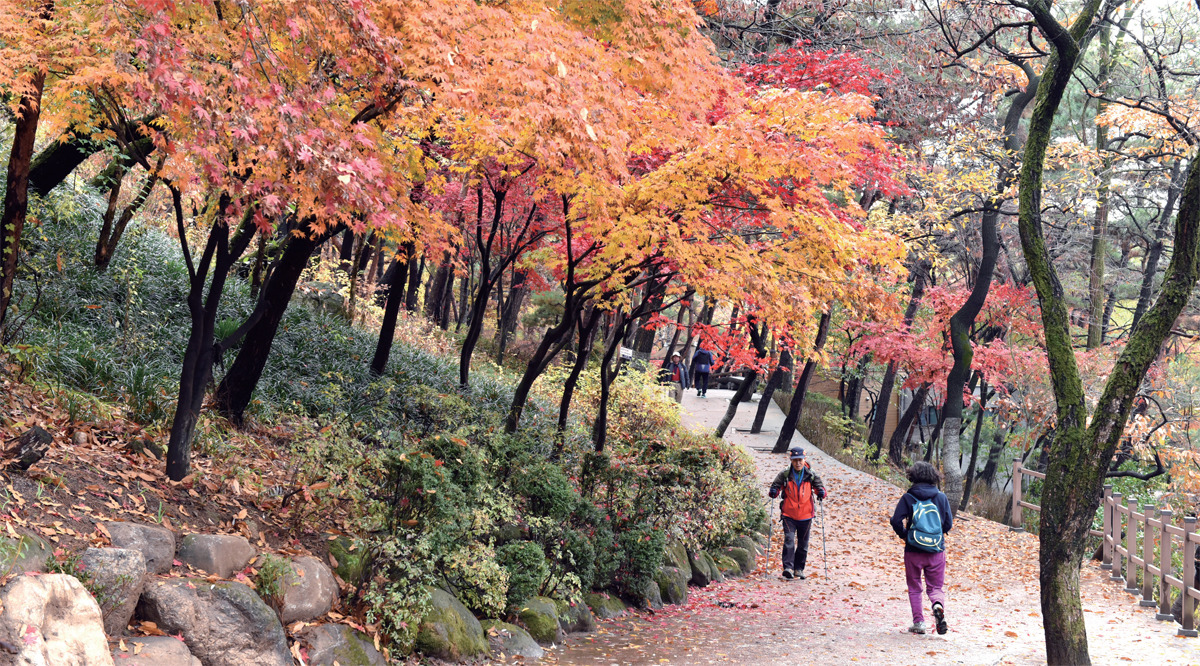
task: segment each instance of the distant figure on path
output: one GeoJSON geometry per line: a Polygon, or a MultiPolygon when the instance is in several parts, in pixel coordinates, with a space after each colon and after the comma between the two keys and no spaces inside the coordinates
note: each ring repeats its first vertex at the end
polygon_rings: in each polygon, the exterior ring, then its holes
{"type": "Polygon", "coordinates": [[[703,345],[698,345],[697,350],[691,361],[691,368],[694,378],[694,382],[698,397],[706,397],[710,372],[714,363],[714,359],[710,351],[704,348],[703,345]]]}
{"type": "Polygon", "coordinates": [[[815,507],[812,497],[814,492],[818,501],[823,501],[826,496],[826,490],[820,477],[813,471],[807,462],[802,448],[794,447],[789,450],[790,466],[778,474],[770,486],[769,496],[776,499],[782,492],[781,517],[784,528],[784,544],[782,554],[782,576],[786,579],[806,579],[804,571],[807,559],[810,530],[815,507]]]}
{"type": "Polygon", "coordinates": [[[678,403],[682,402],[684,388],[689,384],[687,367],[682,362],[682,355],[678,352],[674,352],[671,357],[671,361],[664,367],[663,373],[667,378],[673,399],[678,403]]]}
{"type": "Polygon", "coordinates": [[[907,478],[913,485],[899,500],[890,522],[895,532],[905,543],[905,572],[913,622],[908,632],[922,635],[929,631],[924,619],[921,583],[924,576],[927,596],[930,600],[938,634],[945,634],[948,630],[944,609],[945,597],[943,590],[946,563],[944,536],[952,528],[952,513],[946,495],[937,488],[942,476],[930,463],[919,461],[907,468],[907,478]]]}

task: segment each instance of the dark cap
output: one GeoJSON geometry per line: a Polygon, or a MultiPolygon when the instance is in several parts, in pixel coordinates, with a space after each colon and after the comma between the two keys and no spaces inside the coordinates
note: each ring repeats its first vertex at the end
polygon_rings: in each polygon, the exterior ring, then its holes
{"type": "Polygon", "coordinates": [[[789,450],[789,458],[793,460],[800,459],[805,459],[805,454],[803,448],[798,447],[794,447],[789,450]]]}

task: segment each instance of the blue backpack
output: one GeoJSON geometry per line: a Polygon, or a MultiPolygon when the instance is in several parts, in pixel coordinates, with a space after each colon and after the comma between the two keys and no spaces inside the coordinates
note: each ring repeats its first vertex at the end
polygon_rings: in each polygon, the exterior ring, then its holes
{"type": "Polygon", "coordinates": [[[934,553],[940,552],[944,550],[943,526],[939,511],[932,499],[920,500],[915,498],[910,518],[907,539],[907,543],[920,551],[934,553]]]}

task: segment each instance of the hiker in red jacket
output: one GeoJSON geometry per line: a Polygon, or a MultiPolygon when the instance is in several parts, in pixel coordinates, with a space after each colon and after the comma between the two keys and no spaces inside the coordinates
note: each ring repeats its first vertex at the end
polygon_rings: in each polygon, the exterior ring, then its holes
{"type": "Polygon", "coordinates": [[[785,579],[805,579],[804,569],[806,564],[811,524],[814,516],[813,494],[819,502],[825,500],[826,492],[823,482],[806,461],[803,449],[795,446],[789,451],[790,467],[780,472],[770,486],[769,496],[776,499],[782,492],[781,515],[784,528],[784,543],[782,555],[782,574],[785,579]]]}

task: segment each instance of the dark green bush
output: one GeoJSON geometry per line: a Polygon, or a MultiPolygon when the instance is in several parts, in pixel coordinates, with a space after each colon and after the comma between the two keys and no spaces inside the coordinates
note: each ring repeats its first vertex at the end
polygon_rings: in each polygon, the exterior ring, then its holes
{"type": "Polygon", "coordinates": [[[507,600],[510,608],[519,608],[525,601],[539,594],[543,584],[550,572],[544,551],[539,544],[528,541],[516,541],[504,545],[496,549],[496,562],[509,573],[507,600]]]}
{"type": "Polygon", "coordinates": [[[640,596],[657,571],[661,568],[665,544],[665,535],[644,522],[628,527],[619,534],[618,539],[624,556],[617,574],[617,583],[621,591],[631,596],[640,596]]]}
{"type": "Polygon", "coordinates": [[[560,468],[550,463],[541,462],[532,465],[515,473],[511,481],[512,490],[519,496],[525,499],[527,509],[532,515],[551,518],[559,521],[566,520],[576,506],[578,497],[569,480],[560,468]]]}

